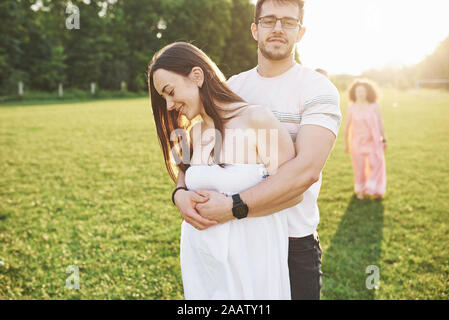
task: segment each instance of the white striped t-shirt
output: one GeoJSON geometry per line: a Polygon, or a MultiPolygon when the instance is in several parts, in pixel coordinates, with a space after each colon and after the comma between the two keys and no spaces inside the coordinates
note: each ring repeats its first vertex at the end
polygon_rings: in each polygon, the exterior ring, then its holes
{"type": "MultiPolygon", "coordinates": [[[[341,113],[339,105],[339,93],[335,86],[323,75],[311,69],[295,63],[293,67],[277,77],[265,78],[259,75],[256,67],[250,70],[231,77],[227,82],[232,90],[249,103],[268,107],[289,132],[294,142],[301,125],[311,124],[321,126],[331,130],[337,137],[341,121],[341,113]]],[[[302,237],[312,234],[316,229],[319,222],[319,212],[317,204],[322,178],[320,173],[320,179],[305,192],[303,201],[297,205],[288,209],[289,237],[302,237]]]]}

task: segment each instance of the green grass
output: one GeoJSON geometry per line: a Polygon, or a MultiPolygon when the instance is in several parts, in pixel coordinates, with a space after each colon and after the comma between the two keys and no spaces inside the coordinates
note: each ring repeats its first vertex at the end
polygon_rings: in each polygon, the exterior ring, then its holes
{"type": "MultiPolygon", "coordinates": [[[[124,100],[109,100],[59,105],[0,106],[0,262],[0,299],[183,299],[179,257],[180,218],[170,201],[173,185],[166,172],[157,140],[148,98],[124,100]],[[66,289],[67,268],[71,264],[80,268],[80,290],[66,289]]],[[[358,201],[352,197],[352,171],[349,158],[343,151],[342,131],[325,169],[319,202],[321,218],[319,230],[323,254],[323,299],[449,299],[449,255],[446,248],[449,231],[449,139],[449,93],[438,91],[386,91],[382,103],[383,116],[389,143],[386,155],[388,181],[386,198],[382,201],[358,201]],[[366,269],[371,264],[380,268],[380,289],[370,291],[365,287],[366,269]]]]}
{"type": "MultiPolygon", "coordinates": [[[[449,205],[448,201],[449,187],[449,92],[434,91],[401,91],[387,90],[381,103],[388,144],[386,153],[387,169],[387,193],[383,201],[356,200],[352,194],[352,170],[349,156],[343,152],[343,134],[342,129],[334,150],[323,173],[324,177],[319,202],[321,220],[319,229],[323,250],[323,286],[322,295],[324,299],[449,299],[449,256],[447,248],[449,229],[449,205]],[[368,275],[365,271],[369,265],[376,265],[380,271],[380,290],[367,290],[365,284],[368,275]]],[[[346,108],[347,103],[343,100],[342,107],[346,108]]]]}
{"type": "Polygon", "coordinates": [[[50,104],[62,104],[78,102],[83,102],[99,100],[114,99],[122,99],[141,98],[147,96],[146,92],[113,91],[105,90],[97,90],[93,96],[90,91],[78,89],[66,89],[64,92],[63,97],[59,97],[57,92],[26,91],[22,97],[17,94],[6,96],[0,96],[0,107],[5,105],[10,106],[21,106],[43,104],[47,105],[50,104]]]}

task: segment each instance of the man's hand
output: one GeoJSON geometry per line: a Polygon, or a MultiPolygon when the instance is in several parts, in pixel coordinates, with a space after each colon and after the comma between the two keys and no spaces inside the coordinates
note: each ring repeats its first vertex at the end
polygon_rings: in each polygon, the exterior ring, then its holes
{"type": "Polygon", "coordinates": [[[202,217],[215,221],[219,223],[223,223],[234,219],[232,212],[233,202],[232,198],[218,192],[207,190],[197,190],[196,192],[201,195],[209,199],[207,202],[197,203],[196,208],[198,212],[202,217]]]}
{"type": "Polygon", "coordinates": [[[208,201],[208,197],[203,196],[192,191],[180,190],[176,192],[174,199],[175,203],[181,214],[183,219],[194,227],[199,230],[203,230],[218,223],[216,221],[212,221],[201,216],[194,207],[199,203],[204,203],[208,201]]]}

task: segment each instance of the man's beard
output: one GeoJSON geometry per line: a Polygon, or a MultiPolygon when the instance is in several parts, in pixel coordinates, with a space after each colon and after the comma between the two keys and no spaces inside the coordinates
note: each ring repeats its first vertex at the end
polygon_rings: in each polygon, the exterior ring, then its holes
{"type": "Polygon", "coordinates": [[[292,57],[294,44],[289,47],[286,48],[285,51],[282,51],[274,53],[267,50],[265,45],[264,42],[260,42],[259,45],[259,49],[264,57],[269,60],[273,60],[276,61],[283,60],[291,56],[292,57]]]}

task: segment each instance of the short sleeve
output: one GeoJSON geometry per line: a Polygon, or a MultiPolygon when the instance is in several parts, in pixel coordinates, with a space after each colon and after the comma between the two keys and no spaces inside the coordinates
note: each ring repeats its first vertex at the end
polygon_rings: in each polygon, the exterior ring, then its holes
{"type": "Polygon", "coordinates": [[[250,79],[253,73],[256,72],[256,68],[253,68],[253,69],[234,75],[228,79],[226,83],[227,83],[228,87],[234,92],[238,94],[240,94],[246,85],[251,81],[250,79]]]}
{"type": "Polygon", "coordinates": [[[234,81],[236,77],[236,75],[231,76],[229,79],[228,77],[227,83],[228,85],[234,81]]]}
{"type": "Polygon", "coordinates": [[[230,89],[234,91],[236,83],[237,76],[235,75],[233,76],[231,76],[226,82],[230,89]]]}
{"type": "Polygon", "coordinates": [[[321,75],[318,77],[313,77],[307,88],[304,93],[303,103],[300,111],[301,115],[301,119],[300,126],[307,125],[315,125],[327,128],[332,131],[337,138],[342,118],[340,107],[340,96],[338,91],[334,85],[326,78],[321,75]]]}

